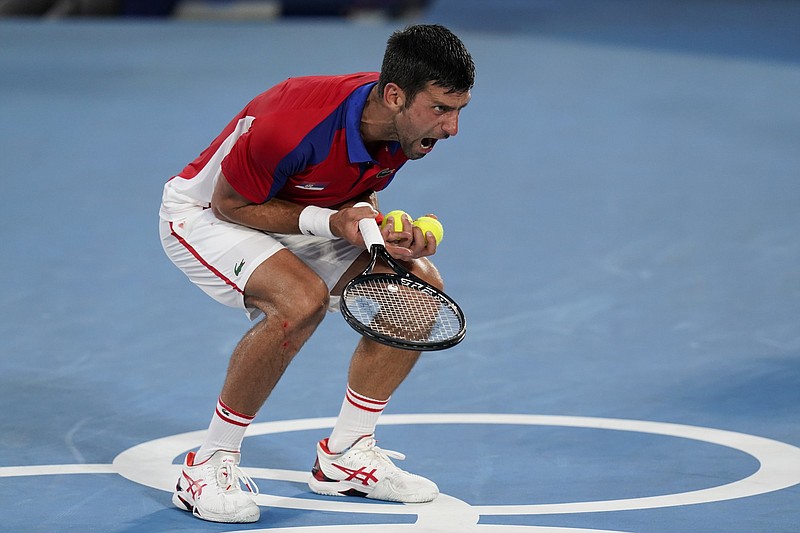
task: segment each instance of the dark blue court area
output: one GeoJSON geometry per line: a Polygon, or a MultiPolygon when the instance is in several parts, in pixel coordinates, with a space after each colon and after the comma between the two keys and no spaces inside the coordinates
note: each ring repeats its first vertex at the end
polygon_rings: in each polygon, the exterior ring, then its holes
{"type": "Polygon", "coordinates": [[[0,349],[0,530],[12,532],[211,532],[262,531],[288,533],[701,532],[800,533],[800,1],[442,0],[429,2],[412,17],[281,17],[244,21],[176,17],[0,18],[0,148],[2,152],[0,349]],[[458,33],[475,57],[478,78],[457,135],[421,161],[408,163],[382,197],[382,208],[437,214],[446,231],[436,259],[450,294],[464,306],[469,326],[465,341],[451,350],[426,354],[390,402],[377,433],[381,446],[409,456],[400,466],[435,480],[443,493],[431,504],[405,505],[316,496],[306,486],[317,440],[326,436],[341,405],[349,357],[358,338],[338,314],[330,314],[290,367],[245,437],[242,466],[260,486],[261,521],[247,526],[204,523],[170,505],[171,491],[184,453],[198,446],[214,409],[230,352],[250,325],[242,313],[217,304],[188,282],[160,249],[157,222],[162,185],[198,154],[251,97],[289,76],[378,70],[388,34],[414,21],[443,23],[458,33]]]}

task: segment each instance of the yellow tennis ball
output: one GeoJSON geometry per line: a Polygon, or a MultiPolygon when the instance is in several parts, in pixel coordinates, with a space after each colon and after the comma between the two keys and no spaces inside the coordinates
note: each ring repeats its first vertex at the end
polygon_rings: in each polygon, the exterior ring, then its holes
{"type": "Polygon", "coordinates": [[[393,210],[386,214],[383,218],[381,225],[382,228],[386,226],[388,218],[392,216],[394,223],[394,231],[399,232],[403,231],[404,224],[403,221],[403,214],[411,220],[410,215],[404,211],[400,210],[393,210]]]}
{"type": "Polygon", "coordinates": [[[413,224],[421,229],[427,241],[427,233],[431,232],[435,238],[437,246],[442,242],[443,236],[443,227],[439,220],[432,216],[423,216],[415,220],[413,224]]]}

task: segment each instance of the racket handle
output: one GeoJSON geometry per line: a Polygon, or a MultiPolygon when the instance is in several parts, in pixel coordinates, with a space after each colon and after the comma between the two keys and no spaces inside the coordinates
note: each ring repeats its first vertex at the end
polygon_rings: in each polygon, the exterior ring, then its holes
{"type": "MultiPolygon", "coordinates": [[[[372,250],[373,245],[377,245],[386,246],[379,228],[374,217],[367,217],[359,220],[359,228],[368,250],[372,250]]],[[[372,207],[371,204],[364,202],[359,202],[354,205],[354,207],[372,207]]]]}

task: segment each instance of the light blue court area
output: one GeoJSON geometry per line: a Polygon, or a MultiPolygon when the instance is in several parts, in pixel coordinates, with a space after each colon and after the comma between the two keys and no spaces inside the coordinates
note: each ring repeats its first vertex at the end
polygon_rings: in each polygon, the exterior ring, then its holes
{"type": "Polygon", "coordinates": [[[425,355],[389,404],[378,434],[380,446],[407,454],[401,466],[436,480],[443,493],[432,505],[402,505],[314,496],[305,485],[318,439],[326,436],[343,399],[347,362],[358,337],[338,315],[331,314],[297,357],[244,439],[243,466],[261,488],[262,521],[247,526],[204,523],[170,506],[170,493],[184,452],[198,446],[215,404],[231,349],[249,326],[242,313],[222,307],[191,286],[163,254],[158,240],[157,213],[162,184],[198,154],[250,97],[289,76],[379,69],[385,39],[407,20],[277,19],[245,23],[175,19],[0,19],[0,243],[0,400],[0,512],[3,531],[380,533],[453,532],[800,532],[800,33],[800,4],[794,2],[432,1],[416,21],[445,23],[459,33],[474,55],[479,75],[457,137],[437,145],[432,155],[406,166],[382,197],[383,209],[438,214],[446,233],[436,259],[451,294],[468,314],[468,337],[454,349],[425,355]]]}

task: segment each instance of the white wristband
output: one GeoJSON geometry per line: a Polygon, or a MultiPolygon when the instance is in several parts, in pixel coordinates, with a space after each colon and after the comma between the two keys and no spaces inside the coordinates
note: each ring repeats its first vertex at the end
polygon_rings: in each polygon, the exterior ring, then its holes
{"type": "Polygon", "coordinates": [[[314,206],[307,206],[302,211],[299,217],[299,228],[302,234],[328,238],[329,239],[339,239],[331,232],[330,225],[330,218],[336,211],[331,209],[314,206]]]}

